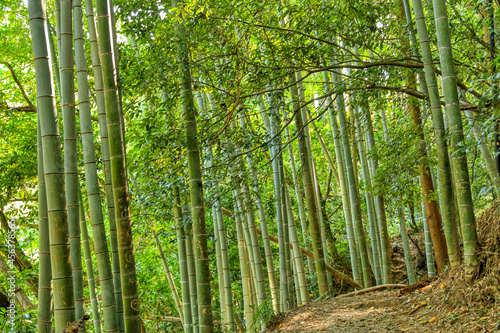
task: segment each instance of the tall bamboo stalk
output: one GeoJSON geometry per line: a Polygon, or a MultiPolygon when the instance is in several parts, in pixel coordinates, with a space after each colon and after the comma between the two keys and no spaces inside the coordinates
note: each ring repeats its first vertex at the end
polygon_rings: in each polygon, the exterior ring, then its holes
{"type": "Polygon", "coordinates": [[[406,226],[403,209],[399,206],[398,211],[400,226],[400,231],[403,245],[405,260],[409,284],[411,285],[416,283],[415,271],[413,266],[409,244],[409,239],[406,226]]]}
{"type": "MultiPolygon", "coordinates": [[[[350,143],[345,110],[339,108],[338,113],[343,150],[346,164],[346,171],[348,178],[351,205],[354,229],[357,240],[358,252],[362,269],[362,272],[364,287],[368,287],[372,285],[371,276],[371,269],[369,263],[368,252],[364,230],[361,218],[361,211],[356,176],[354,172],[355,167],[353,163],[353,159],[350,148],[350,143]]],[[[335,86],[339,85],[338,78],[335,74],[334,77],[334,84],[335,86]]]]}
{"type": "MultiPolygon", "coordinates": [[[[196,246],[194,250],[196,265],[196,277],[197,285],[199,325],[201,333],[206,333],[213,332],[212,304],[211,300],[210,283],[210,271],[208,253],[204,203],[204,197],[202,187],[200,153],[198,147],[198,138],[196,122],[196,111],[192,91],[188,44],[187,39],[186,29],[183,23],[177,23],[176,27],[178,59],[182,109],[185,125],[185,129],[189,177],[194,242],[196,246]]],[[[172,0],[172,7],[180,10],[183,5],[183,1],[172,0]]]]}
{"type": "Polygon", "coordinates": [[[275,202],[276,206],[276,219],[279,243],[279,259],[280,281],[280,311],[285,312],[288,310],[289,302],[288,286],[286,266],[286,250],[285,237],[283,227],[284,222],[283,221],[285,212],[283,211],[282,200],[282,191],[281,191],[283,180],[280,173],[279,152],[281,148],[281,136],[278,140],[277,132],[279,112],[277,109],[277,103],[274,94],[269,94],[269,107],[271,115],[268,136],[273,138],[271,148],[271,157],[273,170],[275,202]]]}
{"type": "Polygon", "coordinates": [[[475,119],[474,113],[469,110],[465,110],[465,114],[466,116],[477,143],[478,144],[489,176],[493,184],[496,195],[500,197],[500,178],[496,168],[495,162],[491,154],[486,140],[483,136],[479,128],[475,119]]]}
{"type": "Polygon", "coordinates": [[[94,11],[92,2],[88,1],[85,6],[88,26],[91,56],[94,78],[96,98],[96,102],[99,124],[99,133],[101,141],[101,151],[104,170],[106,202],[107,206],[110,235],[110,241],[112,257],[112,268],[114,292],[118,319],[118,323],[120,331],[124,331],[123,306],[123,302],[121,288],[120,268],[118,248],[117,229],[116,225],[114,200],[111,171],[108,133],[106,116],[106,112],[101,61],[99,57],[100,53],[97,38],[96,26],[94,16],[94,11]]]}
{"type": "Polygon", "coordinates": [[[464,253],[465,271],[468,279],[472,279],[472,276],[478,263],[477,258],[477,235],[473,204],[467,164],[466,153],[463,148],[464,142],[462,119],[459,104],[457,85],[457,79],[455,70],[451,44],[446,4],[444,0],[433,0],[436,31],[440,61],[442,73],[442,83],[449,127],[450,137],[450,145],[456,191],[458,202],[462,233],[464,253]]]}
{"type": "Polygon", "coordinates": [[[325,266],[325,262],[318,215],[319,213],[317,209],[314,193],[309,155],[304,129],[301,105],[300,107],[299,97],[295,83],[296,81],[294,72],[290,75],[291,91],[299,146],[299,151],[302,164],[302,175],[308,212],[309,224],[315,263],[320,295],[329,293],[329,286],[325,266]]]}
{"type": "Polygon", "coordinates": [[[187,258],[186,253],[186,238],[182,214],[181,201],[178,187],[174,187],[174,217],[176,222],[179,263],[181,282],[182,302],[184,317],[184,331],[187,333],[193,333],[193,325],[190,294],[190,290],[187,258]]]}
{"type": "MultiPolygon", "coordinates": [[[[298,210],[299,212],[299,218],[301,226],[302,231],[302,235],[304,246],[307,250],[311,251],[311,246],[307,234],[307,224],[305,210],[301,192],[297,173],[295,163],[293,148],[292,144],[288,144],[289,163],[292,175],[292,177],[298,210]]],[[[308,257],[307,259],[309,272],[313,272],[314,268],[314,260],[308,257]]],[[[287,140],[290,141],[291,139],[288,126],[285,128],[287,140]]]]}
{"type": "Polygon", "coordinates": [[[198,333],[199,331],[198,301],[197,287],[196,282],[196,267],[194,255],[193,236],[192,219],[186,231],[187,235],[186,240],[186,255],[188,267],[188,276],[189,284],[190,298],[193,328],[194,333],[198,333]]]}
{"type": "MultiPolygon", "coordinates": [[[[224,302],[221,299],[221,304],[224,303],[225,309],[225,323],[230,330],[234,330],[235,322],[234,317],[233,294],[231,284],[231,276],[228,249],[226,231],[222,211],[222,207],[219,194],[216,186],[214,182],[216,182],[215,175],[212,175],[212,180],[213,182],[211,188],[214,198],[213,206],[214,230],[217,237],[216,241],[220,244],[221,260],[222,281],[224,302]]],[[[207,147],[205,159],[207,169],[211,170],[213,163],[213,155],[211,147],[207,147]]]]}
{"type": "Polygon", "coordinates": [[[137,283],[130,214],[130,200],[127,176],[127,171],[125,155],[124,138],[122,131],[123,116],[120,111],[116,85],[113,69],[113,57],[108,16],[110,12],[106,0],[98,0],[95,5],[98,18],[99,45],[102,68],[104,90],[109,141],[111,170],[115,211],[115,219],[117,226],[120,269],[124,314],[125,332],[138,332],[141,326],[140,307],[138,298],[137,283]]]}
{"type": "Polygon", "coordinates": [[[59,53],[59,57],[61,88],[60,94],[62,107],[64,135],[64,163],[66,206],[67,212],[73,276],[74,299],[75,305],[75,317],[80,318],[84,315],[83,277],[81,267],[81,252],[79,222],[78,195],[77,148],[76,142],[77,138],[75,106],[74,85],[73,56],[72,11],[71,0],[60,0],[60,26],[61,38],[59,53]]]}
{"type": "Polygon", "coordinates": [[[426,261],[427,265],[428,277],[431,278],[435,276],[435,266],[432,241],[429,228],[425,208],[425,204],[422,197],[421,203],[422,217],[424,228],[425,249],[426,255],[426,261]]]}
{"type": "Polygon", "coordinates": [[[47,201],[45,181],[43,165],[43,151],[40,124],[40,116],[37,114],[37,138],[38,172],[38,198],[39,210],[38,214],[39,222],[39,257],[38,312],[38,333],[50,333],[52,326],[51,300],[52,298],[51,291],[51,271],[50,252],[49,229],[47,206],[47,201]]]}
{"type": "MultiPolygon", "coordinates": [[[[273,307],[275,314],[279,313],[279,298],[277,285],[277,281],[274,269],[274,264],[271,247],[269,239],[267,220],[264,206],[257,178],[257,173],[254,166],[252,153],[250,151],[247,155],[247,162],[249,170],[256,203],[258,212],[259,220],[262,231],[262,237],[267,270],[271,294],[273,307]]],[[[244,114],[240,119],[240,124],[246,133],[247,121],[244,114]]],[[[261,98],[261,109],[260,109],[263,119],[267,119],[267,114],[261,98]]]]}
{"type": "Polygon", "coordinates": [[[457,228],[457,223],[454,217],[454,200],[452,182],[451,166],[448,154],[448,147],[445,136],[445,124],[441,107],[438,85],[434,67],[433,61],[424,13],[421,0],[412,0],[416,23],[418,32],[424,66],[425,76],[428,88],[434,132],[437,150],[439,173],[439,190],[441,201],[441,209],[449,258],[452,265],[458,264],[460,259],[460,252],[457,228]]]}
{"type": "Polygon", "coordinates": [[[290,222],[289,226],[290,243],[293,249],[293,253],[294,275],[297,279],[296,283],[296,288],[300,289],[298,294],[297,292],[297,306],[300,306],[309,303],[309,294],[306,277],[304,271],[304,265],[301,252],[300,251],[300,245],[298,237],[297,229],[295,224],[295,220],[293,216],[292,204],[289,193],[286,187],[286,198],[288,210],[289,222],[290,222]]]}
{"type": "Polygon", "coordinates": [[[377,285],[382,284],[382,276],[380,266],[379,249],[378,236],[377,223],[375,215],[371,180],[371,176],[369,172],[366,153],[366,148],[359,118],[360,108],[358,108],[358,115],[355,119],[355,124],[360,158],[363,180],[365,184],[365,198],[369,222],[371,242],[372,246],[373,266],[377,285]]]}
{"type": "MultiPolygon", "coordinates": [[[[349,189],[346,177],[346,170],[340,132],[338,126],[336,115],[334,113],[333,102],[330,97],[327,97],[327,104],[329,109],[330,123],[331,124],[336,156],[339,170],[339,181],[341,189],[344,217],[346,225],[351,264],[354,280],[361,285],[363,284],[362,275],[360,271],[360,263],[355,241],[355,235],[352,220],[351,204],[349,196],[349,189]]],[[[336,98],[336,102],[338,110],[345,110],[345,106],[343,93],[339,93],[336,98]]],[[[327,93],[331,90],[327,73],[323,71],[323,77],[325,89],[327,93]]]]}
{"type": "Polygon", "coordinates": [[[164,268],[168,283],[172,293],[172,297],[173,297],[177,312],[178,312],[181,319],[181,322],[183,326],[185,325],[184,320],[184,316],[183,307],[182,307],[177,288],[173,279],[173,277],[169,267],[165,256],[156,232],[152,230],[154,238],[159,254],[162,264],[164,268]]]}
{"type": "Polygon", "coordinates": [[[79,187],[79,208],[80,230],[86,270],[89,290],[89,296],[91,304],[93,317],[92,320],[95,333],[101,333],[101,320],[99,304],[96,294],[97,293],[95,279],[94,270],[90,246],[85,214],[85,210],[82,198],[81,190],[79,187]]]}
{"type": "Polygon", "coordinates": [[[55,106],[54,89],[49,59],[46,23],[45,2],[36,0],[29,0],[28,9],[35,67],[35,73],[37,93],[37,104],[40,118],[41,138],[43,150],[43,164],[46,187],[48,218],[49,224],[51,267],[54,290],[59,291],[54,296],[54,320],[56,333],[62,332],[66,328],[67,323],[75,321],[75,313],[73,291],[73,281],[70,251],[68,223],[66,211],[66,202],[64,192],[64,183],[63,166],[57,117],[55,106]]]}
{"type": "MultiPolygon", "coordinates": [[[[377,194],[375,200],[377,219],[379,231],[380,247],[380,253],[383,284],[390,284],[392,280],[391,263],[391,248],[387,225],[384,196],[381,194],[377,194]]],[[[376,177],[378,166],[378,161],[375,152],[375,141],[372,120],[367,108],[364,113],[365,117],[365,122],[364,122],[367,140],[366,140],[372,178],[375,179],[376,177]]]]}

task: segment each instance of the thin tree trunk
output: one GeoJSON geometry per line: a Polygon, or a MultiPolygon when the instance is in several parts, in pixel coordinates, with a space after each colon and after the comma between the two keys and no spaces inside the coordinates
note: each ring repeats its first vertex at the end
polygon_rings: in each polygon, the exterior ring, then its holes
{"type": "Polygon", "coordinates": [[[186,250],[186,238],[183,220],[180,196],[178,187],[174,187],[174,216],[176,223],[179,264],[181,280],[182,302],[184,317],[184,331],[187,333],[193,333],[192,306],[191,304],[188,265],[186,250]]]}
{"type": "Polygon", "coordinates": [[[60,24],[61,40],[59,52],[59,57],[61,88],[60,92],[63,118],[64,156],[64,171],[66,203],[69,233],[73,281],[75,314],[76,318],[81,318],[84,313],[83,278],[81,266],[81,251],[79,221],[78,196],[77,147],[77,138],[75,105],[74,86],[73,53],[72,14],[72,7],[71,0],[60,0],[60,24]]]}
{"type": "Polygon", "coordinates": [[[162,249],[160,242],[156,233],[154,230],[152,230],[155,242],[157,246],[160,258],[162,262],[165,272],[169,286],[171,290],[175,305],[181,319],[181,322],[183,326],[185,325],[184,320],[184,316],[183,307],[182,307],[177,288],[174,281],[165,256],[162,249]]]}
{"type": "Polygon", "coordinates": [[[287,189],[286,191],[286,196],[288,211],[289,220],[290,224],[289,225],[290,243],[293,249],[293,262],[295,267],[294,272],[297,278],[296,284],[298,289],[299,289],[300,293],[297,293],[297,305],[299,306],[309,303],[309,292],[307,287],[307,283],[304,271],[304,265],[301,252],[300,251],[300,247],[295,221],[293,217],[293,212],[290,197],[287,189]]]}
{"type": "Polygon", "coordinates": [[[109,139],[111,170],[113,188],[115,212],[115,219],[117,226],[120,272],[124,313],[125,332],[139,332],[141,328],[140,307],[138,296],[135,259],[133,248],[132,227],[130,217],[130,200],[128,184],[124,142],[125,138],[122,132],[123,115],[121,114],[113,70],[113,61],[112,44],[110,38],[110,30],[108,17],[109,9],[106,0],[98,0],[96,7],[98,18],[99,44],[101,59],[108,131],[109,139]]]}
{"type": "Polygon", "coordinates": [[[400,230],[404,251],[405,260],[408,278],[409,284],[411,285],[416,283],[415,273],[412,261],[411,253],[409,245],[409,242],[404,214],[403,209],[399,206],[398,211],[400,226],[400,230]]]}
{"type": "Polygon", "coordinates": [[[85,215],[85,210],[82,198],[81,190],[79,187],[79,210],[80,228],[82,243],[83,250],[88,283],[90,300],[92,308],[92,312],[93,318],[92,318],[94,329],[96,333],[101,333],[101,318],[100,314],[99,301],[96,295],[96,285],[95,280],[93,263],[89,241],[89,237],[87,227],[85,215]]]}
{"type": "Polygon", "coordinates": [[[54,320],[56,332],[62,332],[66,327],[67,323],[75,320],[72,271],[69,240],[69,235],[64,186],[63,166],[60,145],[60,140],[55,107],[54,90],[49,59],[48,47],[45,10],[42,6],[42,1],[35,0],[28,2],[28,9],[35,67],[35,74],[37,86],[37,102],[40,120],[41,136],[43,151],[43,163],[46,186],[50,242],[51,267],[53,282],[53,289],[59,291],[54,296],[54,320]]]}
{"type": "Polygon", "coordinates": [[[288,311],[289,301],[288,286],[286,266],[285,239],[283,227],[284,213],[282,205],[282,193],[281,188],[284,180],[281,177],[279,159],[279,151],[281,148],[281,136],[277,136],[278,116],[279,118],[276,102],[272,93],[268,96],[270,100],[269,105],[271,114],[270,125],[270,132],[268,132],[269,137],[274,138],[271,148],[271,157],[273,169],[274,183],[274,189],[276,204],[276,214],[279,243],[279,258],[280,280],[280,312],[284,312],[288,311]]]}
{"type": "Polygon", "coordinates": [[[448,153],[448,148],[445,137],[445,124],[441,107],[437,80],[433,64],[433,60],[430,45],[422,4],[420,0],[412,0],[422,53],[425,74],[429,95],[432,114],[433,126],[437,150],[439,173],[438,171],[441,202],[441,209],[449,258],[452,265],[457,265],[460,260],[460,252],[457,229],[457,224],[454,215],[454,200],[451,173],[451,168],[448,153]]]}
{"type": "Polygon", "coordinates": [[[38,181],[39,229],[39,259],[38,310],[38,333],[50,333],[52,326],[52,319],[51,302],[52,298],[51,291],[51,270],[50,251],[49,228],[46,191],[43,164],[43,153],[40,124],[40,117],[38,114],[37,119],[37,141],[38,163],[38,181]]]}
{"type": "MultiPolygon", "coordinates": [[[[207,239],[204,204],[203,186],[201,172],[200,153],[198,147],[198,137],[196,121],[196,112],[194,102],[191,81],[190,64],[189,60],[186,29],[183,23],[177,23],[176,28],[180,84],[181,90],[181,101],[185,126],[186,141],[192,214],[194,243],[196,244],[194,250],[196,266],[196,274],[198,305],[199,325],[201,333],[209,333],[214,331],[210,285],[210,272],[208,252],[207,239]]],[[[172,0],[172,8],[183,6],[183,1],[172,0]]]]}
{"type": "MultiPolygon", "coordinates": [[[[379,230],[378,232],[380,244],[380,252],[382,279],[384,284],[388,284],[392,283],[391,262],[391,248],[387,225],[384,200],[384,197],[381,193],[375,196],[375,203],[377,218],[377,223],[379,230]]],[[[365,125],[367,149],[372,179],[376,178],[378,166],[378,161],[376,157],[375,145],[375,141],[371,116],[367,107],[364,112],[365,118],[365,125]]]]}
{"type": "MultiPolygon", "coordinates": [[[[288,144],[289,156],[290,161],[289,162],[291,170],[294,187],[298,209],[300,222],[301,224],[303,241],[305,248],[311,251],[310,243],[308,239],[307,232],[307,224],[305,210],[299,185],[299,182],[295,164],[295,160],[293,152],[293,148],[291,144],[288,144]]],[[[311,258],[307,258],[309,271],[313,273],[314,267],[314,262],[311,258]]],[[[288,126],[285,128],[287,140],[290,141],[291,139],[288,126]]]]}
{"type": "Polygon", "coordinates": [[[358,112],[358,117],[355,116],[355,122],[357,137],[363,180],[365,184],[365,197],[368,216],[369,221],[371,242],[372,246],[373,266],[377,286],[378,285],[382,284],[382,276],[380,268],[379,247],[378,238],[377,236],[378,232],[377,223],[374,210],[374,205],[372,189],[371,178],[368,168],[366,153],[366,148],[359,118],[359,110],[358,112]]]}
{"type": "MultiPolygon", "coordinates": [[[[427,216],[433,240],[435,255],[435,259],[437,264],[438,272],[443,272],[448,260],[447,246],[445,236],[443,231],[441,215],[437,201],[434,198],[434,187],[430,173],[430,169],[428,163],[426,143],[422,124],[420,108],[415,98],[408,97],[408,104],[411,121],[413,125],[419,140],[419,159],[418,164],[421,182],[421,187],[426,207],[427,216]]],[[[410,37],[414,35],[413,27],[411,17],[409,11],[404,8],[410,6],[404,6],[405,0],[399,2],[400,7],[399,14],[401,21],[406,16],[409,23],[409,29],[410,37]]],[[[428,88],[425,80],[420,76],[420,81],[421,90],[426,93],[428,88]]],[[[416,79],[410,75],[407,79],[407,84],[413,86],[416,79]]],[[[413,54],[417,56],[416,45],[413,45],[413,54]]]]}
{"type": "Polygon", "coordinates": [[[465,110],[465,114],[467,118],[477,143],[478,142],[485,165],[494,187],[497,197],[500,197],[500,178],[496,168],[495,162],[492,157],[486,140],[483,136],[480,130],[477,126],[477,122],[475,121],[475,117],[473,113],[469,110],[465,110]]]}
{"type": "MultiPolygon", "coordinates": [[[[338,115],[339,117],[340,131],[341,135],[348,179],[351,205],[355,233],[357,240],[358,252],[360,259],[362,270],[364,288],[372,286],[371,272],[371,268],[369,264],[368,252],[364,230],[361,218],[361,211],[356,176],[354,171],[355,167],[353,164],[353,159],[351,154],[348,129],[347,128],[347,122],[345,113],[345,109],[339,109],[338,115]]],[[[334,85],[338,85],[339,83],[337,75],[334,75],[334,85]]]]}
{"type": "MultiPolygon", "coordinates": [[[[360,270],[359,258],[355,242],[355,235],[352,222],[351,202],[349,196],[349,190],[346,178],[346,170],[344,156],[342,151],[341,136],[339,131],[336,117],[334,113],[333,102],[330,97],[327,97],[327,103],[329,107],[330,124],[331,124],[337,162],[339,167],[339,181],[341,189],[344,217],[346,225],[351,264],[354,279],[358,284],[363,284],[362,276],[360,270]]],[[[336,102],[338,110],[345,110],[344,98],[342,93],[337,94],[336,102]]],[[[331,90],[327,73],[323,71],[323,77],[325,89],[327,93],[331,90]]]]}
{"type": "MultiPolygon", "coordinates": [[[[268,236],[268,229],[264,206],[261,198],[261,194],[257,179],[257,174],[253,163],[253,159],[251,153],[247,153],[247,162],[252,180],[256,203],[263,236],[262,236],[264,248],[267,269],[272,298],[273,308],[276,315],[279,311],[279,300],[277,282],[275,274],[271,247],[268,236]]],[[[240,118],[240,124],[246,132],[246,119],[244,116],[240,118]]],[[[261,99],[261,112],[264,119],[267,117],[266,111],[261,99]]]]}
{"type": "Polygon", "coordinates": [[[421,203],[422,217],[424,228],[425,249],[426,255],[426,261],[427,265],[428,277],[431,278],[435,276],[435,264],[433,251],[432,238],[430,234],[429,225],[428,226],[427,215],[425,209],[425,204],[422,197],[421,203]]]}
{"type": "Polygon", "coordinates": [[[321,234],[317,209],[312,179],[309,154],[304,129],[302,114],[302,110],[300,106],[300,101],[295,83],[296,81],[294,72],[290,76],[291,89],[298,139],[300,157],[302,164],[302,175],[308,213],[310,233],[311,237],[319,289],[320,295],[329,293],[329,286],[325,266],[324,253],[321,238],[321,234]]]}
{"type": "Polygon", "coordinates": [[[119,329],[123,331],[124,327],[123,310],[123,303],[121,287],[120,268],[118,248],[118,243],[113,190],[110,159],[109,142],[106,115],[105,98],[104,94],[103,79],[99,48],[94,17],[94,12],[92,2],[87,2],[85,5],[89,34],[90,46],[96,97],[96,102],[99,124],[99,131],[101,142],[102,159],[104,170],[106,200],[109,224],[112,259],[112,269],[114,293],[115,298],[119,329]]]}
{"type": "Polygon", "coordinates": [[[193,249],[193,235],[192,220],[187,233],[186,242],[186,254],[188,266],[189,289],[190,291],[190,300],[192,311],[192,320],[194,333],[198,333],[199,331],[198,301],[196,281],[196,267],[193,249]]]}
{"type": "Polygon", "coordinates": [[[463,149],[463,145],[464,139],[462,121],[459,104],[457,85],[457,79],[455,70],[450,37],[446,4],[444,0],[433,0],[436,31],[440,61],[442,72],[442,83],[449,125],[451,154],[452,158],[454,176],[456,187],[456,194],[458,202],[463,241],[465,268],[466,278],[470,281],[478,264],[477,255],[477,235],[473,204],[467,164],[466,153],[463,149]]]}

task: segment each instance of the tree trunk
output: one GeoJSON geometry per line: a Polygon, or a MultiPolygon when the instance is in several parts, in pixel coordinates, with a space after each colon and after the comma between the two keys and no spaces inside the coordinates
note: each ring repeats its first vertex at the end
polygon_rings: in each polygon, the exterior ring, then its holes
{"type": "Polygon", "coordinates": [[[437,81],[433,63],[432,55],[429,43],[429,39],[422,4],[420,0],[412,0],[422,53],[426,81],[428,89],[432,114],[435,142],[436,140],[439,171],[439,179],[442,215],[449,258],[452,265],[457,265],[460,260],[460,252],[457,229],[457,224],[454,215],[454,200],[451,173],[451,168],[448,153],[448,148],[445,137],[445,125],[442,112],[437,81]]]}
{"type": "Polygon", "coordinates": [[[467,164],[466,153],[463,148],[464,140],[462,121],[459,104],[456,73],[455,70],[450,37],[446,4],[444,0],[433,0],[436,31],[440,61],[442,72],[442,83],[449,125],[451,154],[452,158],[454,176],[456,187],[456,194],[458,202],[463,242],[466,279],[471,280],[478,263],[477,256],[477,235],[473,204],[467,164]]]}
{"type": "Polygon", "coordinates": [[[54,90],[49,59],[48,47],[45,10],[42,6],[42,1],[28,1],[28,9],[35,67],[35,74],[37,86],[37,103],[39,112],[42,144],[43,150],[43,163],[46,186],[50,241],[51,268],[53,281],[53,289],[59,291],[54,296],[54,320],[56,332],[62,332],[66,327],[67,323],[75,320],[73,289],[73,281],[70,250],[68,223],[66,211],[66,202],[64,192],[64,177],[58,125],[55,107],[54,90]]]}
{"type": "Polygon", "coordinates": [[[329,293],[329,286],[325,266],[325,261],[318,215],[312,179],[310,161],[304,129],[302,114],[297,89],[295,85],[295,74],[291,73],[290,78],[291,90],[298,140],[300,157],[302,164],[302,175],[308,213],[310,233],[311,237],[319,289],[320,295],[329,293]]]}

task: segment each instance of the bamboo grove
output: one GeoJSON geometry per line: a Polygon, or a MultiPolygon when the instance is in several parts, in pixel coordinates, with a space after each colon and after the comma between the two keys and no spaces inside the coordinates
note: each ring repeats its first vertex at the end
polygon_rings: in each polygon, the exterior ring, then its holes
{"type": "MultiPolygon", "coordinates": [[[[491,1],[445,0],[341,1],[307,0],[217,1],[207,0],[137,1],[28,0],[27,4],[12,0],[0,2],[5,16],[1,21],[4,50],[0,54],[0,118],[2,123],[0,170],[0,213],[3,241],[16,231],[16,268],[18,279],[19,331],[66,332],[69,325],[86,325],[90,332],[261,332],[272,316],[319,299],[369,287],[399,283],[415,284],[420,277],[433,277],[458,266],[471,283],[478,272],[476,216],[500,196],[497,51],[498,3],[491,1]],[[419,229],[424,235],[423,264],[412,261],[410,245],[419,229]],[[405,260],[404,272],[396,272],[393,254],[400,242],[405,260]],[[19,52],[8,52],[10,45],[18,45],[19,52]],[[10,226],[13,219],[20,224],[17,231],[10,226]],[[22,210],[12,202],[25,202],[22,210]]],[[[2,283],[8,278],[7,249],[0,248],[2,283]]]]}

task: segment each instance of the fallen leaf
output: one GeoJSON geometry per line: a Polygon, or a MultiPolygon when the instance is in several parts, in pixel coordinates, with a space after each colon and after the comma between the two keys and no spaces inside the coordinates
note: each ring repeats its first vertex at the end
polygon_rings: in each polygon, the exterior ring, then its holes
{"type": "Polygon", "coordinates": [[[428,285],[420,289],[420,291],[424,291],[432,288],[432,286],[430,285],[428,285]]]}
{"type": "Polygon", "coordinates": [[[394,307],[392,307],[393,312],[394,311],[396,311],[398,310],[394,307]]]}
{"type": "Polygon", "coordinates": [[[480,318],[480,320],[486,320],[490,318],[488,317],[484,317],[480,318]]]}
{"type": "Polygon", "coordinates": [[[441,290],[446,288],[446,283],[443,283],[440,287],[441,290]]]}
{"type": "Polygon", "coordinates": [[[429,323],[433,323],[437,321],[438,320],[437,317],[434,317],[430,319],[429,322],[429,323]]]}

